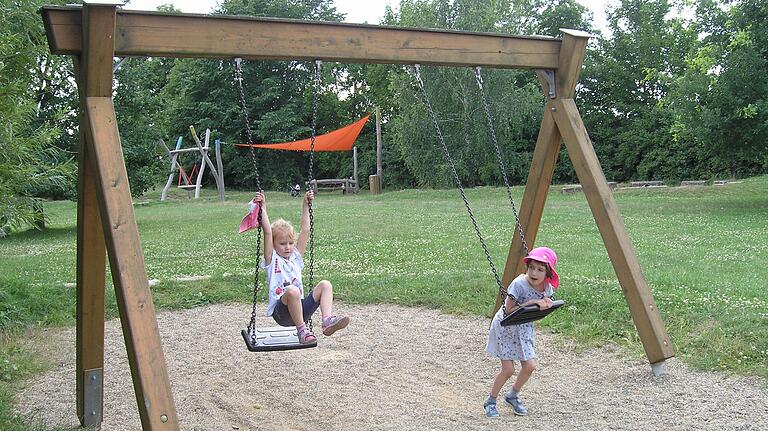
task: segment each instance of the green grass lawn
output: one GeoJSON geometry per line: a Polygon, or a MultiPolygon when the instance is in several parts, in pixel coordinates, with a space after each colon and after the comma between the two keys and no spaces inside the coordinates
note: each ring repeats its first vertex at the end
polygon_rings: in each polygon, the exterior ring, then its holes
{"type": "MultiPolygon", "coordinates": [[[[620,190],[614,196],[678,356],[692,367],[768,378],[768,176],[727,185],[691,188],[620,190]]],[[[498,291],[461,200],[456,190],[405,190],[376,195],[321,194],[315,204],[316,277],[333,280],[337,299],[350,303],[388,303],[435,308],[452,313],[489,315],[498,291]]],[[[238,223],[247,210],[248,193],[227,192],[227,202],[220,203],[210,190],[202,200],[187,200],[182,193],[163,203],[154,194],[137,201],[135,207],[149,278],[161,281],[151,289],[157,308],[189,308],[213,303],[250,301],[254,266],[255,233],[237,234],[238,223]],[[197,281],[183,281],[200,275],[211,278],[197,281]]],[[[43,370],[47,363],[30,343],[40,327],[75,325],[76,203],[54,202],[44,205],[51,220],[48,230],[15,233],[0,242],[0,429],[13,429],[10,399],[28,377],[43,370]]],[[[644,353],[588,205],[582,194],[562,195],[559,187],[552,187],[536,245],[546,245],[558,252],[561,284],[558,294],[568,305],[539,323],[543,326],[577,340],[585,347],[613,343],[622,346],[628,357],[642,357],[644,353]]],[[[497,267],[502,271],[514,225],[504,188],[479,188],[466,191],[497,267]]],[[[284,193],[267,193],[271,219],[283,217],[297,224],[301,201],[284,193]]],[[[117,316],[114,291],[108,288],[107,316],[117,316]]],[[[518,204],[524,188],[513,189],[518,204]]],[[[231,316],[246,324],[250,316],[231,316]]]]}

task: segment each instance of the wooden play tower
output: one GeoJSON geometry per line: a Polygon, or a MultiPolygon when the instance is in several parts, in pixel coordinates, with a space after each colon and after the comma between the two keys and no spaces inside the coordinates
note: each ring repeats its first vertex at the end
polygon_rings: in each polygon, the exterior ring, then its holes
{"type": "MultiPolygon", "coordinates": [[[[563,30],[563,39],[445,31],[243,17],[173,14],[119,10],[117,5],[100,2],[80,6],[42,7],[41,12],[52,54],[72,55],[80,97],[77,252],[77,412],[83,426],[98,426],[102,420],[103,393],[105,264],[108,255],[142,425],[145,430],[178,430],[179,426],[147,276],[113,104],[113,57],[118,56],[186,57],[231,59],[236,57],[265,60],[320,60],[353,63],[381,63],[536,69],[547,101],[520,210],[520,218],[529,245],[535,242],[560,146],[564,142],[610,257],[650,363],[658,370],[663,362],[674,355],[668,336],[573,98],[589,35],[579,31],[563,30]]],[[[503,278],[504,286],[521,270],[522,247],[516,231],[512,238],[503,278]]]]}

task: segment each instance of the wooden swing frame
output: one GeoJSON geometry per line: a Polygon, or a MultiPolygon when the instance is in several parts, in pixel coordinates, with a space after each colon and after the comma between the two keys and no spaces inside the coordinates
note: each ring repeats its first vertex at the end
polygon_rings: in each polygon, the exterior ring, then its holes
{"type": "MultiPolygon", "coordinates": [[[[532,246],[538,230],[560,147],[564,142],[604,242],[650,363],[657,366],[674,355],[668,336],[573,98],[589,35],[580,31],[564,30],[562,39],[348,24],[245,17],[212,16],[119,10],[118,5],[100,2],[75,6],[41,8],[51,53],[72,56],[80,100],[77,247],[77,328],[76,332],[77,414],[83,426],[99,426],[102,420],[103,398],[105,262],[109,259],[141,423],[145,430],[179,430],[179,424],[159,333],[133,207],[112,97],[113,57],[118,56],[233,58],[272,60],[318,60],[357,63],[380,63],[536,69],[547,101],[519,213],[525,236],[532,246]]],[[[503,277],[505,286],[522,270],[522,245],[517,231],[512,237],[503,277]]],[[[497,297],[496,309],[503,298],[497,297]]]]}

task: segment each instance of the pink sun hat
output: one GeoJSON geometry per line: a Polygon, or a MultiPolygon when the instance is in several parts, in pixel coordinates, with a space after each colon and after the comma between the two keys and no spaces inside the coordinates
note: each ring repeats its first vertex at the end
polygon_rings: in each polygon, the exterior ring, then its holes
{"type": "Polygon", "coordinates": [[[553,250],[547,247],[538,247],[531,250],[527,256],[523,258],[524,263],[528,264],[529,260],[533,260],[547,264],[552,274],[551,278],[547,277],[545,281],[552,285],[553,289],[557,289],[559,285],[559,277],[555,270],[555,267],[557,263],[557,255],[553,250]]]}

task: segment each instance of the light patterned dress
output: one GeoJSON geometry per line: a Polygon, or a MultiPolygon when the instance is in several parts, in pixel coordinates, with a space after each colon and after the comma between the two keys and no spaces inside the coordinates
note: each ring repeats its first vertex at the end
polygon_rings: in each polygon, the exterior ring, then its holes
{"type": "MultiPolygon", "coordinates": [[[[491,356],[504,360],[529,360],[537,357],[535,351],[535,328],[532,322],[517,325],[501,326],[501,321],[503,317],[503,307],[498,310],[490,326],[486,350],[491,356]]],[[[527,281],[525,274],[521,274],[512,281],[507,290],[521,304],[533,299],[541,299],[545,297],[551,297],[554,293],[552,286],[548,284],[543,292],[536,291],[527,281]]]]}

